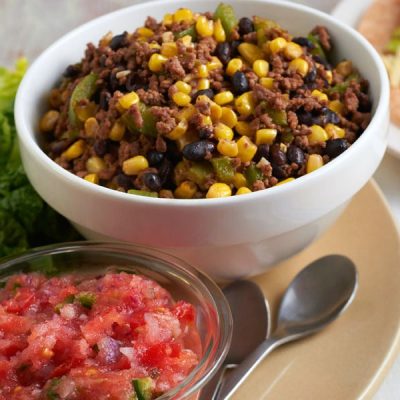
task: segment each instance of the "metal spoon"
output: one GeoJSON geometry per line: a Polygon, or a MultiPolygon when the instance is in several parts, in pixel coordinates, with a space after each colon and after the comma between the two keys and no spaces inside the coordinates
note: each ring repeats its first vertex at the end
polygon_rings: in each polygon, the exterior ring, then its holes
{"type": "Polygon", "coordinates": [[[285,292],[279,309],[277,327],[272,336],[257,347],[225,380],[217,396],[217,400],[228,400],[248,376],[271,351],[283,344],[303,337],[319,331],[335,319],[344,311],[354,298],[358,283],[357,271],[353,262],[344,256],[336,255],[331,255],[316,260],[298,274],[285,292]]]}
{"type": "Polygon", "coordinates": [[[253,282],[244,280],[240,280],[234,282],[222,289],[227,299],[230,306],[233,318],[233,332],[231,345],[224,363],[210,381],[205,385],[200,394],[199,400],[212,400],[220,385],[227,368],[231,368],[242,362],[246,357],[250,353],[269,336],[271,326],[269,305],[263,293],[258,285],[253,282]]]}

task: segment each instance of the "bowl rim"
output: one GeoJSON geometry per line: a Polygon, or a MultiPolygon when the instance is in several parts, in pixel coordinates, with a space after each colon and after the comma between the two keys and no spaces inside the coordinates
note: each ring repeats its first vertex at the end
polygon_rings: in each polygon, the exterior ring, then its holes
{"type": "MultiPolygon", "coordinates": [[[[77,253],[83,250],[88,250],[94,253],[98,251],[110,251],[110,254],[123,255],[135,257],[141,257],[161,263],[172,272],[186,281],[188,286],[196,288],[203,297],[205,293],[208,297],[205,301],[210,316],[214,318],[218,329],[216,339],[212,341],[211,350],[209,345],[198,364],[180,384],[156,398],[160,400],[167,400],[173,398],[177,400],[187,399],[199,390],[211,379],[223,362],[229,350],[232,338],[233,320],[229,304],[221,289],[207,274],[197,269],[183,260],[160,250],[141,245],[136,245],[114,241],[76,241],[59,243],[33,248],[22,253],[5,257],[0,260],[0,272],[15,265],[42,257],[71,253],[77,253]],[[187,385],[189,390],[185,391],[187,385]]],[[[164,273],[160,270],[156,270],[160,275],[164,273]]],[[[150,280],[158,281],[149,276],[150,280]]]]}
{"type": "MultiPolygon", "coordinates": [[[[356,30],[332,16],[311,7],[285,0],[249,0],[245,3],[262,4],[272,4],[282,8],[288,8],[307,13],[313,15],[318,23],[322,24],[327,20],[365,47],[379,72],[380,90],[375,101],[377,105],[369,124],[361,136],[342,154],[319,169],[296,179],[288,185],[278,185],[267,189],[249,193],[245,196],[231,196],[223,198],[180,199],[154,198],[145,196],[133,195],[90,183],[63,168],[54,161],[44,152],[35,139],[35,129],[29,125],[24,113],[25,97],[26,88],[35,77],[41,63],[53,50],[66,45],[71,38],[76,36],[94,26],[116,18],[128,11],[151,8],[165,5],[165,0],[157,0],[132,5],[106,14],[91,20],[75,28],[57,40],[40,54],[32,64],[26,73],[18,89],[15,104],[15,119],[19,141],[24,143],[30,154],[36,158],[46,169],[50,169],[67,183],[76,186],[79,190],[100,196],[126,202],[144,204],[169,208],[182,207],[189,208],[196,207],[222,207],[226,205],[239,205],[250,200],[256,201],[265,197],[272,197],[284,194],[292,194],[306,184],[312,185],[324,175],[328,174],[335,168],[337,164],[346,162],[364,143],[377,130],[389,107],[389,97],[390,89],[388,77],[383,62],[374,47],[356,30]]],[[[177,0],[170,4],[173,6],[190,5],[193,1],[177,0]]],[[[228,0],[231,5],[242,4],[243,0],[228,0]]],[[[203,3],[215,6],[215,2],[211,0],[203,0],[203,3]]]]}

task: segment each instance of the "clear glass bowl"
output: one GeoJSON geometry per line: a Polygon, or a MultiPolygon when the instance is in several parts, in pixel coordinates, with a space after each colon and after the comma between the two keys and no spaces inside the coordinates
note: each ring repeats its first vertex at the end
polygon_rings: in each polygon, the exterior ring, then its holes
{"type": "Polygon", "coordinates": [[[167,254],[144,247],[118,243],[96,242],[72,242],[38,248],[19,256],[3,259],[0,265],[0,283],[5,281],[12,275],[17,273],[39,271],[54,275],[61,275],[65,273],[74,273],[99,275],[108,271],[112,265],[112,271],[122,271],[144,275],[156,281],[171,293],[175,300],[186,300],[193,304],[197,311],[197,327],[199,331],[202,344],[202,352],[199,364],[181,384],[158,398],[158,400],[177,399],[196,399],[199,393],[199,389],[209,380],[224,360],[230,345],[232,330],[232,318],[228,304],[223,294],[217,285],[208,277],[181,260],[167,254]]]}

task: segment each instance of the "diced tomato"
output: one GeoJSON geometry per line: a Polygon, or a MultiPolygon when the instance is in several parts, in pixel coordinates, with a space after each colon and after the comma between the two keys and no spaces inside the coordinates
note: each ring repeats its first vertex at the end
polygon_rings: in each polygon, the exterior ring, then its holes
{"type": "Polygon", "coordinates": [[[173,309],[173,312],[180,321],[184,323],[194,323],[195,319],[195,310],[193,306],[193,305],[184,301],[178,301],[175,305],[173,309]]]}

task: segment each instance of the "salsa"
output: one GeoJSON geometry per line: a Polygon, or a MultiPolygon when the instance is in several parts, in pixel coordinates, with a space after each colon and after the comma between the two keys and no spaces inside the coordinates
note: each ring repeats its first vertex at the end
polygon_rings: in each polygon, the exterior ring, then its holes
{"type": "Polygon", "coordinates": [[[181,383],[198,363],[201,351],[200,338],[195,324],[196,316],[194,306],[184,301],[175,302],[169,292],[154,281],[143,276],[124,273],[108,273],[99,277],[82,276],[75,274],[49,278],[39,273],[13,275],[0,290],[0,400],[11,399],[69,399],[73,400],[86,399],[151,400],[181,383]]]}

